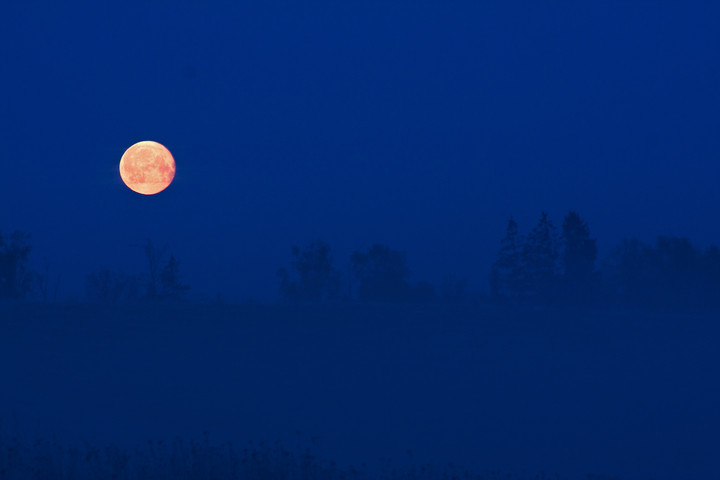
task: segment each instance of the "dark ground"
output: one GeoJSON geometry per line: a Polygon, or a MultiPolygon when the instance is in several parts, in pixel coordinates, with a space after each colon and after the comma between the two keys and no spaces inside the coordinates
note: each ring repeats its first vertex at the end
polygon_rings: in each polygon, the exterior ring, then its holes
{"type": "Polygon", "coordinates": [[[397,465],[452,462],[475,471],[547,471],[578,479],[591,472],[635,479],[717,478],[720,474],[718,428],[720,424],[720,350],[716,347],[720,328],[717,316],[481,306],[337,306],[303,307],[197,305],[116,307],[60,305],[1,304],[0,311],[0,427],[4,436],[56,438],[73,444],[130,446],[150,440],[201,439],[208,435],[211,442],[278,441],[295,452],[310,444],[317,455],[337,461],[340,467],[363,464],[375,472],[384,457],[397,465]]]}

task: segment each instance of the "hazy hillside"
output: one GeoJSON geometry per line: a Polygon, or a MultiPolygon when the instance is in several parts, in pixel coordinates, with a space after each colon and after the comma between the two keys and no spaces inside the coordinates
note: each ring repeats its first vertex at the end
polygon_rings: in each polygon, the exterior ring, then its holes
{"type": "Polygon", "coordinates": [[[590,472],[616,475],[620,478],[718,478],[720,380],[719,319],[707,316],[481,307],[436,307],[349,306],[337,307],[191,306],[118,307],[16,305],[0,305],[0,428],[6,435],[40,436],[81,443],[129,445],[149,439],[202,438],[206,431],[213,441],[282,441],[289,449],[310,442],[318,453],[343,465],[367,463],[370,469],[385,457],[398,464],[432,462],[438,466],[450,461],[475,470],[548,471],[579,478],[590,472]]]}

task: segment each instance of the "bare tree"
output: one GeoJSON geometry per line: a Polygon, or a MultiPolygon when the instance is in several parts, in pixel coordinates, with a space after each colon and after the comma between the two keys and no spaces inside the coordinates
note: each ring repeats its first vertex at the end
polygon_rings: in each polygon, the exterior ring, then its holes
{"type": "Polygon", "coordinates": [[[140,294],[140,279],[134,275],[126,275],[121,272],[117,272],[104,268],[89,274],[86,279],[86,293],[87,299],[91,302],[109,304],[114,304],[139,300],[140,294]]]}
{"type": "Polygon", "coordinates": [[[167,263],[160,272],[161,297],[178,300],[189,287],[181,282],[179,272],[179,264],[172,253],[167,263]]]}
{"type": "Polygon", "coordinates": [[[0,298],[23,298],[30,292],[33,280],[33,276],[27,266],[28,257],[32,248],[29,242],[30,235],[20,231],[15,231],[6,241],[0,233],[0,298]]]}
{"type": "Polygon", "coordinates": [[[146,298],[151,299],[158,299],[161,290],[160,279],[160,271],[163,259],[169,248],[169,244],[164,244],[158,248],[149,238],[144,244],[136,244],[135,246],[143,248],[146,260],[147,272],[147,278],[145,294],[146,298]]]}

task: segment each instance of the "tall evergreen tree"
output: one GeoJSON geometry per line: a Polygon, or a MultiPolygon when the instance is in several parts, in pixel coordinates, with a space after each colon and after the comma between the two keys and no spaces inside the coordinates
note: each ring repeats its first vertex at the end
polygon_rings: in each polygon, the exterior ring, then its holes
{"type": "Polygon", "coordinates": [[[564,218],[562,229],[563,245],[563,257],[564,275],[569,278],[582,280],[587,278],[592,275],[595,269],[595,263],[597,255],[596,239],[590,238],[589,228],[586,222],[574,211],[570,211],[564,218]]]}
{"type": "Polygon", "coordinates": [[[547,213],[543,211],[538,223],[527,237],[522,250],[523,289],[528,297],[542,301],[552,300],[556,292],[559,254],[559,240],[557,229],[548,217],[547,213]]]}
{"type": "Polygon", "coordinates": [[[588,301],[594,294],[596,281],[595,263],[597,256],[596,239],[591,239],[588,224],[575,211],[570,211],[564,218],[562,228],[562,236],[563,250],[562,254],[563,274],[563,292],[567,300],[575,303],[588,301]]]}
{"type": "Polygon", "coordinates": [[[492,265],[491,269],[490,282],[491,294],[495,299],[506,298],[515,298],[521,295],[521,266],[522,240],[519,236],[518,231],[518,226],[513,217],[508,220],[505,237],[501,241],[501,246],[496,260],[492,265]]]}

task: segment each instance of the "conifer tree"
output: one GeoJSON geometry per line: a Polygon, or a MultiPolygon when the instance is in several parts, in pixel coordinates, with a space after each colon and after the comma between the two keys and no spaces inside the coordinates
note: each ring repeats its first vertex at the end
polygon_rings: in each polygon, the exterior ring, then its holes
{"type": "Polygon", "coordinates": [[[491,267],[490,285],[493,298],[516,298],[522,294],[521,287],[521,264],[522,240],[519,236],[518,231],[518,226],[513,217],[508,220],[505,237],[501,241],[501,246],[498,253],[498,257],[491,267]]]}
{"type": "Polygon", "coordinates": [[[563,245],[563,257],[564,275],[568,278],[575,280],[584,280],[591,276],[595,269],[595,264],[597,253],[596,240],[590,238],[589,229],[587,225],[576,212],[570,211],[564,218],[562,229],[563,245]]]}
{"type": "Polygon", "coordinates": [[[522,257],[523,289],[529,298],[545,301],[552,300],[556,293],[559,252],[559,240],[557,229],[548,217],[547,213],[543,211],[538,223],[527,237],[522,250],[522,257]]]}
{"type": "Polygon", "coordinates": [[[570,211],[563,220],[562,231],[563,251],[562,255],[563,273],[563,292],[567,300],[574,303],[588,301],[594,294],[596,276],[595,265],[597,254],[596,240],[591,238],[587,223],[575,211],[570,211]]]}

